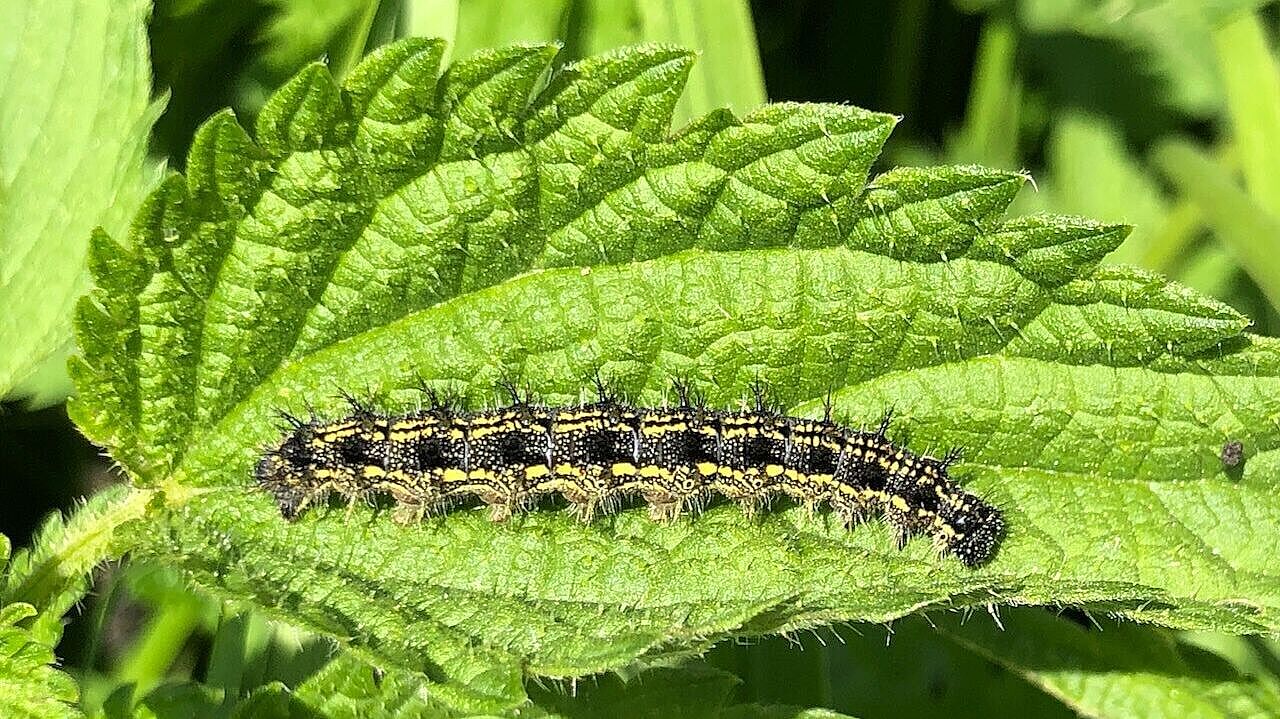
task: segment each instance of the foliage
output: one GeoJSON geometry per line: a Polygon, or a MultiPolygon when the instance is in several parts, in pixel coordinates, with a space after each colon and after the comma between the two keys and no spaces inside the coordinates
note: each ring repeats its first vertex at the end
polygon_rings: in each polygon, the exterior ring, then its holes
{"type": "Polygon", "coordinates": [[[119,530],[142,514],[147,495],[115,487],[94,497],[67,519],[57,514],[48,518],[35,537],[32,548],[20,550],[10,557],[8,539],[0,535],[0,634],[0,715],[19,717],[66,717],[83,716],[74,706],[79,694],[72,678],[48,665],[55,663],[53,651],[62,635],[64,617],[85,595],[91,570],[105,559],[119,557],[126,549],[119,530]]]}
{"type": "MultiPolygon", "coordinates": [[[[837,717],[822,705],[866,715],[998,715],[1017,705],[1045,715],[1266,715],[1280,710],[1276,633],[1280,344],[1249,331],[1248,314],[1130,263],[1172,274],[1273,322],[1277,286],[1265,243],[1276,234],[1274,52],[1254,3],[1142,3],[1121,13],[1102,3],[983,2],[973,81],[964,123],[933,146],[900,118],[841,104],[765,104],[747,3],[734,0],[601,2],[258,0],[163,0],[152,23],[159,81],[176,95],[152,145],[175,168],[122,230],[151,181],[139,145],[154,115],[141,85],[101,83],[102,117],[135,118],[124,140],[91,123],[47,124],[47,147],[93,158],[94,200],[61,196],[69,229],[30,248],[71,255],[58,266],[23,262],[22,271],[69,278],[87,237],[94,290],[77,305],[72,417],[128,479],[65,518],[56,515],[7,566],[0,592],[0,714],[122,717],[569,716],[837,717]],[[290,524],[249,480],[258,454],[280,436],[277,412],[344,414],[343,389],[392,412],[416,406],[424,385],[492,403],[498,378],[516,377],[556,403],[575,401],[598,369],[640,402],[662,402],[670,377],[691,378],[715,405],[733,405],[759,377],[792,414],[817,416],[829,391],[838,419],[860,425],[895,407],[894,436],[922,451],[964,447],[956,478],[1005,510],[1011,528],[994,562],[977,571],[935,555],[924,539],[900,551],[878,521],[848,530],[785,506],[752,521],[726,505],[668,527],[629,510],[585,526],[548,506],[501,526],[465,510],[404,528],[373,507],[321,508],[290,524]],[[95,565],[128,556],[91,603],[87,632],[108,648],[111,607],[141,602],[153,612],[121,655],[74,656],[74,678],[54,668],[63,619],[84,596],[95,565]],[[1110,63],[1118,92],[1084,104],[1070,99],[1084,67],[1105,57],[1137,58],[1141,73],[1110,63]],[[85,127],[124,144],[111,158],[83,145],[85,127]],[[1045,137],[1040,193],[1021,191],[1038,150],[1045,137]],[[1188,123],[1208,117],[1230,132],[1218,146],[1188,123]],[[1223,445],[1243,444],[1244,464],[1223,463],[1223,445]],[[430,31],[455,42],[390,39],[430,31]],[[225,101],[236,107],[193,127],[225,101]]],[[[932,8],[904,2],[893,35],[894,97],[937,72],[908,64],[932,8]]],[[[116,51],[145,57],[139,5],[125,4],[116,51]]],[[[56,325],[75,283],[51,282],[40,313],[56,325]]],[[[47,82],[58,56],[0,89],[0,97],[47,82]]],[[[777,43],[776,11],[755,7],[762,48],[777,43]]]]}
{"type": "Polygon", "coordinates": [[[144,485],[166,488],[173,517],[145,528],[138,552],[180,566],[209,591],[262,606],[277,618],[335,637],[369,660],[425,671],[446,701],[491,712],[523,702],[522,675],[575,676],[690,652],[726,636],[765,633],[831,620],[889,620],[924,605],[1072,602],[1176,626],[1274,631],[1276,582],[1266,555],[1248,550],[1280,525],[1271,487],[1276,348],[1229,308],[1129,268],[1093,269],[1126,230],[1066,217],[1000,218],[1022,176],[973,168],[901,169],[865,180],[893,119],[851,108],[775,104],[742,118],[717,112],[670,136],[666,127],[689,56],[655,45],[574,64],[539,89],[553,55],[539,45],[487,51],[457,63],[438,85],[439,43],[406,41],[374,54],[338,89],[318,66],[302,73],[263,107],[254,142],[225,115],[198,132],[185,179],[173,178],[146,203],[126,248],[101,235],[93,243],[97,293],[81,305],[78,422],[144,485]],[[582,526],[554,513],[528,516],[516,531],[465,513],[416,527],[333,517],[283,524],[265,494],[244,491],[258,452],[275,438],[274,411],[340,411],[325,389],[369,387],[394,404],[423,382],[481,393],[502,374],[515,374],[559,400],[571,398],[597,367],[635,396],[657,398],[671,375],[702,380],[713,403],[731,402],[758,375],[797,413],[813,413],[830,387],[838,416],[863,422],[891,403],[905,407],[916,442],[966,446],[971,485],[1006,505],[1014,528],[997,563],[978,573],[936,560],[922,543],[898,555],[880,526],[848,534],[786,511],[754,524],[727,507],[673,529],[627,514],[606,526],[582,526]],[[1234,437],[1255,448],[1242,479],[1226,475],[1216,455],[1234,437]],[[1241,518],[1225,531],[1219,517],[1230,510],[1241,518]],[[1108,541],[1119,525],[1130,527],[1124,543],[1108,541]]]}
{"type": "Polygon", "coordinates": [[[30,604],[16,603],[0,607],[0,709],[6,716],[44,718],[84,716],[73,706],[78,696],[76,686],[71,677],[49,666],[54,662],[53,648],[41,642],[19,624],[37,614],[30,604]]]}
{"type": "Polygon", "coordinates": [[[141,0],[103,3],[92,0],[41,0],[0,4],[0,25],[6,28],[5,50],[0,55],[0,241],[0,391],[0,398],[32,397],[39,406],[61,401],[70,390],[63,366],[71,349],[71,309],[88,285],[84,262],[89,231],[100,225],[121,233],[157,173],[144,158],[146,137],[161,105],[149,102],[149,68],[143,38],[147,3],[141,0]]]}

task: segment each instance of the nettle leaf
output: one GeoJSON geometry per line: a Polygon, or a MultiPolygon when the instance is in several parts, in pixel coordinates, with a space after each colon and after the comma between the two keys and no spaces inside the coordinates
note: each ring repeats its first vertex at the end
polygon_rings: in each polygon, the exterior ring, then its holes
{"type": "Polygon", "coordinates": [[[164,104],[152,101],[146,25],[151,3],[144,0],[69,0],[58,2],[6,2],[0,5],[0,24],[6,35],[0,58],[0,308],[0,399],[30,398],[33,405],[44,406],[62,401],[72,388],[65,372],[66,358],[72,350],[72,308],[89,285],[84,263],[90,232],[98,224],[122,232],[149,189],[160,179],[159,168],[147,160],[147,137],[164,104]]]}
{"type": "MultiPolygon", "coordinates": [[[[557,682],[530,686],[530,703],[511,716],[552,719],[557,717],[585,719],[625,716],[668,716],[717,718],[727,716],[803,716],[803,709],[780,708],[774,713],[751,713],[755,707],[729,706],[732,691],[739,682],[735,675],[694,662],[680,667],[654,667],[629,677],[606,675],[573,682],[557,682]]],[[[313,711],[316,715],[336,719],[455,716],[445,707],[432,704],[420,674],[400,671],[380,672],[344,652],[286,695],[289,699],[313,711]]],[[[241,712],[250,717],[249,708],[242,706],[241,712]]]]}
{"type": "Polygon", "coordinates": [[[71,677],[51,666],[55,660],[52,648],[34,637],[29,630],[18,626],[20,622],[35,615],[38,611],[29,604],[18,603],[0,607],[0,711],[8,717],[55,718],[83,717],[82,713],[75,707],[79,692],[71,677]]]}
{"type": "Polygon", "coordinates": [[[1278,620],[1280,343],[1242,333],[1249,321],[1224,305],[1134,269],[1096,267],[1128,228],[1059,216],[1002,219],[1024,177],[975,167],[901,168],[867,179],[895,118],[844,106],[772,104],[741,118],[715,112],[674,133],[667,124],[692,60],[687,52],[648,45],[590,59],[547,77],[554,49],[527,45],[482,52],[439,75],[440,43],[415,39],[387,47],[364,61],[339,89],[320,66],[305,70],[267,103],[252,138],[227,114],[210,119],[194,141],[187,177],[172,176],[139,213],[128,247],[99,235],[92,251],[97,289],[80,304],[75,419],[142,485],[165,490],[172,516],[148,526],[140,553],[179,566],[205,590],[256,603],[278,618],[333,636],[369,662],[424,671],[440,701],[493,710],[522,702],[524,676],[570,677],[698,651],[723,638],[846,620],[884,621],[927,607],[1066,602],[1174,626],[1275,632],[1278,620]],[[895,430],[919,450],[964,447],[956,478],[1005,509],[1010,531],[994,561],[978,571],[938,557],[923,539],[899,552],[879,521],[845,532],[833,518],[783,508],[753,522],[729,505],[666,527],[630,510],[585,526],[550,508],[499,525],[466,510],[405,528],[368,508],[321,510],[288,524],[250,478],[256,458],[280,437],[278,410],[344,415],[343,389],[391,410],[414,406],[423,383],[489,400],[499,377],[517,377],[554,402],[573,401],[596,369],[641,401],[660,402],[671,376],[691,377],[717,406],[735,404],[758,376],[794,414],[817,415],[830,389],[838,419],[861,425],[896,407],[895,430]],[[1218,455],[1228,439],[1244,443],[1245,464],[1226,469],[1218,455]]]}
{"type": "MultiPolygon", "coordinates": [[[[509,715],[537,719],[603,719],[620,716],[672,716],[713,719],[842,719],[845,715],[827,710],[772,704],[733,704],[733,691],[741,681],[733,674],[696,661],[676,667],[657,666],[626,677],[612,674],[576,681],[533,684],[529,687],[530,703],[509,715]]],[[[259,689],[249,702],[240,704],[237,716],[253,716],[261,701],[290,702],[317,715],[334,719],[354,718],[463,716],[430,702],[420,674],[399,671],[381,672],[343,652],[292,691],[278,686],[259,689]]]]}
{"type": "Polygon", "coordinates": [[[0,711],[4,716],[42,718],[47,717],[79,717],[84,715],[75,708],[79,694],[77,686],[71,677],[51,666],[55,660],[51,638],[29,628],[34,620],[38,625],[39,610],[28,602],[10,602],[6,584],[11,573],[22,572],[22,567],[11,566],[9,538],[0,536],[0,591],[0,609],[0,711]]]}
{"type": "Polygon", "coordinates": [[[341,653],[296,688],[291,696],[320,715],[332,719],[344,719],[439,716],[447,713],[447,708],[432,703],[421,676],[418,672],[390,671],[382,673],[348,653],[341,653]]]}
{"type": "Polygon", "coordinates": [[[19,550],[10,558],[6,551],[3,556],[9,561],[0,577],[0,604],[19,603],[33,607],[37,613],[33,618],[23,617],[22,623],[36,639],[49,647],[56,646],[62,635],[63,617],[84,595],[88,588],[90,571],[104,560],[118,558],[128,551],[127,536],[133,536],[126,526],[143,515],[152,494],[115,485],[93,496],[66,518],[56,512],[46,518],[32,539],[31,546],[19,550]]]}

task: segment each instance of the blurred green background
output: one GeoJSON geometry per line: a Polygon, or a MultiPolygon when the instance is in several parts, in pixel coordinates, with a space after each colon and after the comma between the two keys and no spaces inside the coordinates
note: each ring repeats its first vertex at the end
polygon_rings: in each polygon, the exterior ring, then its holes
{"type": "MultiPolygon", "coordinates": [[[[1141,265],[1220,299],[1255,319],[1254,331],[1273,336],[1280,327],[1280,199],[1280,67],[1277,63],[1280,3],[1236,0],[958,0],[954,2],[849,0],[539,0],[159,0],[148,25],[154,92],[167,103],[149,137],[152,158],[180,171],[195,128],[212,113],[228,105],[248,125],[269,93],[304,64],[321,59],[340,77],[368,50],[406,34],[450,37],[455,58],[482,47],[520,41],[561,41],[563,62],[636,41],[665,41],[695,47],[703,56],[677,113],[677,123],[727,104],[741,113],[765,100],[846,102],[903,116],[879,166],[973,163],[1029,172],[1035,183],[1015,202],[1014,213],[1050,211],[1131,223],[1134,233],[1110,261],[1141,265]]],[[[33,409],[24,397],[11,397],[0,413],[0,530],[21,547],[43,515],[115,480],[108,464],[75,432],[60,404],[33,409]]],[[[128,664],[132,637],[149,610],[129,597],[167,594],[150,586],[164,580],[129,577],[130,592],[115,591],[119,573],[109,570],[68,634],[61,653],[71,665],[108,673],[128,664]]],[[[854,688],[879,681],[874,673],[846,677],[841,690],[805,685],[802,660],[795,681],[750,681],[771,652],[792,651],[784,640],[748,648],[719,647],[711,659],[748,679],[745,698],[836,703],[866,716],[891,715],[894,708],[857,705],[854,688]]],[[[958,673],[945,651],[929,666],[914,665],[903,680],[942,703],[975,670],[971,660],[958,673]]],[[[181,641],[166,651],[197,665],[208,648],[198,603],[164,615],[181,641]]],[[[838,651],[809,651],[810,661],[856,663],[851,657],[885,643],[884,633],[843,638],[838,651]]],[[[929,636],[908,620],[891,644],[904,657],[929,636]]],[[[66,385],[54,366],[45,396],[66,385]]],[[[984,681],[1010,683],[993,665],[984,681]]],[[[808,676],[843,676],[829,666],[808,676]]],[[[805,647],[835,639],[814,635],[805,647]]],[[[984,707],[970,704],[962,713],[981,714],[984,707]]],[[[894,666],[890,654],[878,671],[894,666]]]]}

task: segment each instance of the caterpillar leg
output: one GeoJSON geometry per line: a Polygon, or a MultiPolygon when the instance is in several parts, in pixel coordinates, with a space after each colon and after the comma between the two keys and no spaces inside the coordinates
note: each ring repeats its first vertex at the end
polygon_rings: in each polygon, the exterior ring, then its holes
{"type": "Polygon", "coordinates": [[[392,519],[395,523],[403,525],[408,525],[420,523],[428,512],[428,504],[409,499],[398,500],[392,512],[392,519]]]}

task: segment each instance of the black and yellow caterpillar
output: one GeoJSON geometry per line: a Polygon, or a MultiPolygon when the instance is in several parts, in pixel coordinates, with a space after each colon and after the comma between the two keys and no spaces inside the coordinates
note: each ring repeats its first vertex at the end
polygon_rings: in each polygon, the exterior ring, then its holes
{"type": "Polygon", "coordinates": [[[715,493],[737,503],[751,516],[781,494],[814,511],[825,502],[847,526],[881,514],[894,529],[901,548],[912,535],[930,535],[939,549],[974,567],[990,560],[1005,530],[1000,510],[957,486],[947,474],[956,452],[941,459],[917,455],[887,439],[888,415],[876,431],[849,429],[826,419],[796,418],[768,410],[759,392],[753,409],[737,411],[712,410],[690,399],[687,389],[678,385],[679,402],[665,407],[634,407],[601,390],[598,402],[565,407],[542,406],[514,393],[511,406],[471,413],[433,398],[431,406],[408,415],[384,416],[353,402],[354,414],[336,421],[290,419],[293,428],[279,445],[265,453],[255,469],[258,484],[273,494],[284,517],[294,519],[309,505],[336,493],[350,502],[384,494],[396,501],[395,519],[412,522],[460,503],[481,501],[498,521],[535,506],[542,497],[560,495],[583,521],[618,509],[634,497],[643,498],[655,520],[672,520],[685,511],[699,511],[715,493]]]}

